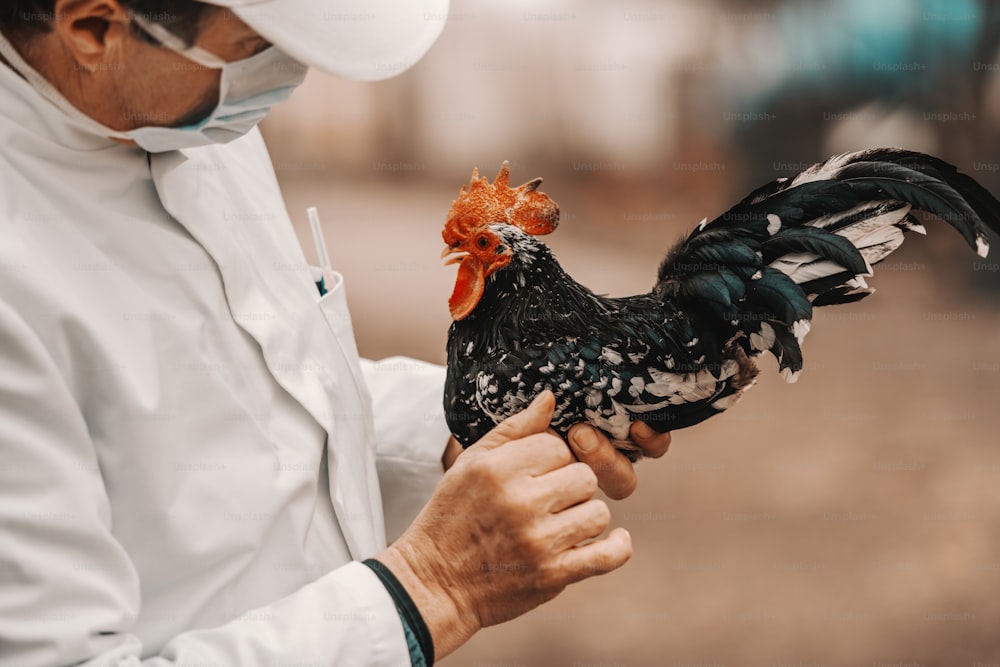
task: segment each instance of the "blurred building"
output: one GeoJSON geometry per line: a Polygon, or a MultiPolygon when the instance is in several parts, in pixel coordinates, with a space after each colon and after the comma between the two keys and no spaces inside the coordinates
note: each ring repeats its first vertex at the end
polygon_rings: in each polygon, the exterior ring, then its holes
{"type": "Polygon", "coordinates": [[[702,61],[713,47],[703,36],[712,32],[713,6],[691,2],[608,2],[557,0],[545,2],[501,2],[494,0],[455,1],[441,40],[421,63],[404,76],[379,84],[354,84],[313,73],[291,102],[276,110],[266,125],[270,145],[277,159],[362,172],[399,170],[446,176],[464,175],[473,164],[498,164],[502,159],[572,170],[639,170],[655,168],[674,155],[682,133],[682,91],[676,81],[690,64],[702,61]]]}
{"type": "Polygon", "coordinates": [[[931,151],[973,169],[973,163],[993,163],[995,110],[1000,99],[996,55],[1000,14],[997,3],[983,0],[825,0],[817,2],[696,2],[692,0],[631,0],[613,3],[590,0],[513,1],[456,0],[448,17],[428,16],[428,21],[447,21],[441,39],[424,61],[404,75],[378,84],[352,84],[313,72],[291,102],[275,110],[264,126],[280,172],[333,171],[361,176],[396,173],[453,179],[475,164],[486,167],[507,159],[549,174],[587,172],[634,176],[667,171],[692,171],[721,159],[727,164],[710,177],[752,186],[833,152],[886,143],[931,151]]]}

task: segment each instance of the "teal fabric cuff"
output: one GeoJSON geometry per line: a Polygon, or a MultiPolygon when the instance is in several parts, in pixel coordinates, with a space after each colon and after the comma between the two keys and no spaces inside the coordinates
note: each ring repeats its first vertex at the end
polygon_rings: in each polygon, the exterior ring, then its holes
{"type": "Polygon", "coordinates": [[[411,660],[411,667],[430,667],[427,662],[424,653],[416,636],[409,624],[404,614],[400,613],[400,618],[402,622],[405,637],[411,660]]]}
{"type": "Polygon", "coordinates": [[[434,650],[432,638],[425,622],[415,604],[401,583],[385,565],[376,559],[367,559],[361,562],[371,569],[381,581],[392,598],[401,620],[411,659],[411,667],[432,667],[434,660],[434,650]]]}

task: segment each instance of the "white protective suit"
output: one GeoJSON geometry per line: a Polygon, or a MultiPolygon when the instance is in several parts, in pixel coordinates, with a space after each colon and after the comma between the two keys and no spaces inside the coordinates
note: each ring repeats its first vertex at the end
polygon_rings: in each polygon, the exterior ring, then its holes
{"type": "Polygon", "coordinates": [[[387,543],[384,519],[395,536],[411,521],[439,481],[447,433],[441,405],[443,369],[400,358],[377,366],[359,362],[341,280],[321,299],[287,216],[268,155],[257,130],[231,144],[153,155],[83,132],[9,69],[0,65],[0,599],[0,664],[51,665],[93,660],[91,664],[334,665],[409,665],[409,656],[395,605],[373,572],[356,561],[376,554],[387,543]]]}

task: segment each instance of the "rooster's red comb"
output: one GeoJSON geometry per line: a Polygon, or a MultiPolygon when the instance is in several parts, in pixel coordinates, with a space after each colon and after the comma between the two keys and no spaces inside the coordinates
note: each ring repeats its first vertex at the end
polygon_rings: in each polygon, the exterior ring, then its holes
{"type": "Polygon", "coordinates": [[[456,246],[481,227],[496,223],[505,223],[513,225],[532,235],[542,235],[550,233],[557,227],[559,216],[559,206],[544,193],[536,191],[543,179],[537,178],[515,188],[509,187],[509,163],[504,161],[493,183],[487,178],[478,176],[478,169],[474,169],[468,187],[462,186],[459,196],[452,204],[442,235],[446,244],[450,247],[456,246]]]}

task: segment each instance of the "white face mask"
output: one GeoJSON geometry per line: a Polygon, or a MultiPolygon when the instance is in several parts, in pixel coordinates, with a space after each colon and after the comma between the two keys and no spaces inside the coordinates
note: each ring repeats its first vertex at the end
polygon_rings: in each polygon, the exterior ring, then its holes
{"type": "Polygon", "coordinates": [[[186,47],[182,40],[158,24],[149,22],[134,14],[133,19],[140,28],[167,48],[204,67],[221,70],[218,102],[215,108],[196,124],[180,127],[166,127],[146,126],[127,131],[113,130],[86,115],[74,106],[46,79],[25,62],[0,32],[0,54],[39,92],[72,118],[80,122],[94,133],[110,138],[131,140],[149,152],[162,152],[231,141],[247,133],[261,121],[273,105],[285,100],[304,79],[308,68],[272,46],[259,53],[238,61],[228,62],[197,46],[186,47]]]}

